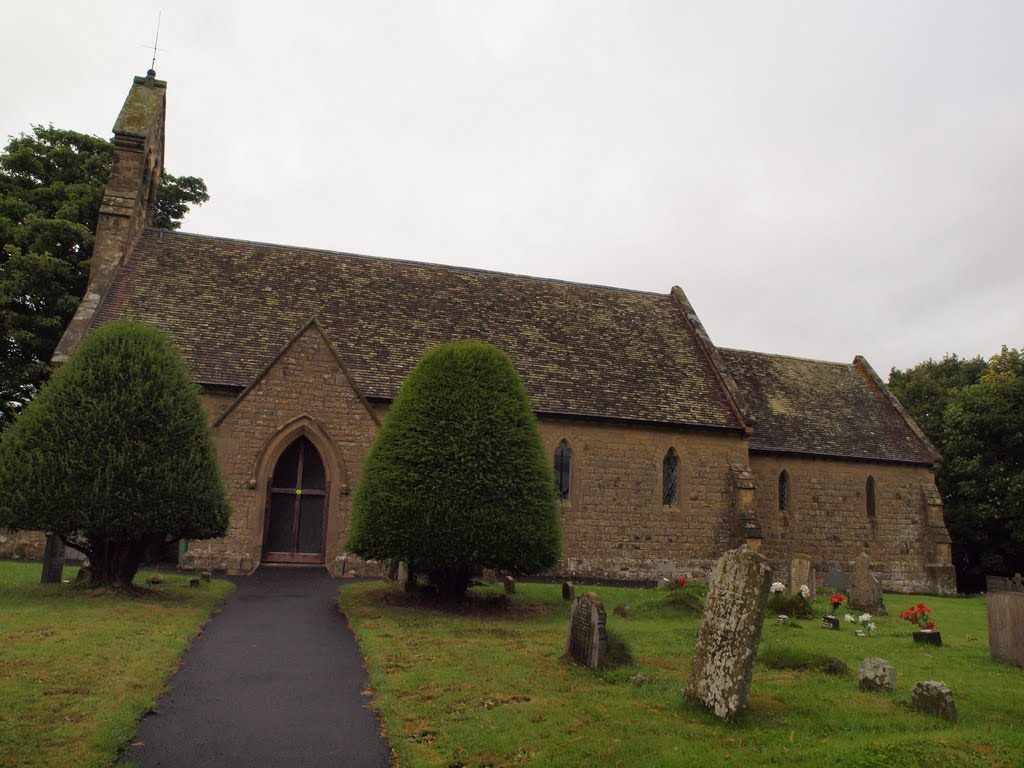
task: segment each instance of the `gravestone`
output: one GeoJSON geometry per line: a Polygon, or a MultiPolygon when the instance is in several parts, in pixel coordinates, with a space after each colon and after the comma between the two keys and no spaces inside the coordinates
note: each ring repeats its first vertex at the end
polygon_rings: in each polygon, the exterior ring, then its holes
{"type": "Polygon", "coordinates": [[[912,690],[912,702],[915,708],[921,711],[936,715],[952,722],[956,722],[958,718],[957,708],[951,690],[944,683],[936,681],[922,681],[915,684],[912,690]]]}
{"type": "Polygon", "coordinates": [[[622,603],[617,605],[613,612],[617,616],[624,618],[628,618],[630,614],[630,607],[627,603],[622,603]]]}
{"type": "Polygon", "coordinates": [[[662,577],[658,580],[657,585],[657,589],[661,590],[665,590],[670,588],[672,584],[667,578],[662,577]]]}
{"type": "Polygon", "coordinates": [[[1006,661],[1024,667],[1024,587],[1018,575],[1015,579],[988,576],[986,600],[987,606],[990,655],[994,660],[1006,661]]]}
{"type": "Polygon", "coordinates": [[[684,694],[687,700],[706,708],[719,717],[730,719],[741,713],[746,707],[771,579],[771,570],[765,558],[745,545],[730,551],[718,560],[711,574],[708,594],[695,650],[692,669],[684,694]]]}
{"type": "Polygon", "coordinates": [[[806,585],[810,591],[809,599],[813,600],[815,592],[815,578],[811,558],[806,555],[797,554],[792,557],[790,567],[790,576],[788,590],[788,595],[795,595],[800,593],[801,586],[806,585]]]}
{"type": "Polygon", "coordinates": [[[859,686],[861,690],[872,691],[890,692],[895,689],[896,671],[893,665],[884,659],[876,657],[871,657],[863,660],[859,667],[859,686]]]}
{"type": "Polygon", "coordinates": [[[602,604],[595,593],[589,592],[574,600],[570,617],[565,647],[565,653],[575,661],[592,669],[598,669],[603,663],[608,643],[606,627],[606,614],[602,604]]]}
{"type": "Polygon", "coordinates": [[[565,581],[562,585],[562,598],[565,600],[573,600],[575,596],[575,588],[574,584],[570,581],[565,581]]]}
{"type": "Polygon", "coordinates": [[[886,615],[882,599],[882,586],[880,580],[870,571],[871,563],[870,557],[862,552],[855,560],[849,588],[849,606],[854,609],[870,613],[875,616],[886,615]]]}
{"type": "Polygon", "coordinates": [[[515,579],[511,576],[506,575],[504,578],[504,590],[506,594],[515,594],[516,590],[516,584],[515,579]]]}
{"type": "Polygon", "coordinates": [[[828,570],[826,578],[826,585],[834,590],[846,589],[847,581],[845,573],[840,568],[833,567],[828,570]]]}
{"type": "Polygon", "coordinates": [[[495,569],[486,568],[482,570],[482,575],[481,577],[483,581],[489,583],[493,583],[497,581],[497,575],[495,569]]]}

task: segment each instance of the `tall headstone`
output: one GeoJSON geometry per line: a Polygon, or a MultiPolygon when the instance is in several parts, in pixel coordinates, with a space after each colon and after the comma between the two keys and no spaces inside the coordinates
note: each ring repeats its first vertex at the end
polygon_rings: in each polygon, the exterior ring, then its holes
{"type": "Polygon", "coordinates": [[[687,700],[706,708],[719,717],[731,719],[745,710],[771,581],[771,570],[765,558],[744,545],[721,556],[713,570],[690,675],[684,694],[687,700]]]}
{"type": "Polygon", "coordinates": [[[574,600],[569,623],[565,647],[565,653],[577,662],[594,670],[602,665],[607,649],[608,641],[606,627],[606,613],[602,604],[595,593],[589,592],[574,600]]]}
{"type": "Polygon", "coordinates": [[[884,615],[881,581],[871,572],[871,561],[869,556],[862,552],[855,560],[853,566],[853,572],[850,578],[849,593],[849,606],[854,609],[867,612],[873,615],[884,615]]]}
{"type": "Polygon", "coordinates": [[[790,565],[790,576],[788,588],[788,594],[793,595],[800,593],[801,587],[805,585],[809,588],[812,600],[815,593],[815,578],[811,558],[807,555],[797,554],[792,557],[790,565]]]}
{"type": "Polygon", "coordinates": [[[565,581],[562,585],[562,595],[563,599],[568,601],[575,599],[575,585],[570,581],[565,581]]]}
{"type": "Polygon", "coordinates": [[[988,577],[986,597],[988,620],[990,654],[993,659],[1010,662],[1024,668],[1024,587],[1018,575],[1016,580],[997,577],[988,577]]]}
{"type": "Polygon", "coordinates": [[[515,580],[512,576],[506,575],[503,580],[504,586],[504,590],[506,594],[515,594],[516,590],[516,584],[515,580]]]}

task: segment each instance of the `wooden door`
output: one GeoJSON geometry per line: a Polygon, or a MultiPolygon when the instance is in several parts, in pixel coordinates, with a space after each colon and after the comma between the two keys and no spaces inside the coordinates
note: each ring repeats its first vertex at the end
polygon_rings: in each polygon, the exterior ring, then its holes
{"type": "Polygon", "coordinates": [[[324,562],[325,534],[329,493],[329,486],[323,462],[317,450],[307,438],[303,436],[298,438],[287,447],[278,460],[268,484],[265,514],[263,562],[316,564],[324,562]]]}

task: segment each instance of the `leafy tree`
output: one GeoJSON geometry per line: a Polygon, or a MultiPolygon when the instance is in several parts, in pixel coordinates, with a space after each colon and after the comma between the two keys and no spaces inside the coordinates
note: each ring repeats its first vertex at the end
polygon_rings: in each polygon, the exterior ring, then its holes
{"type": "MultiPolygon", "coordinates": [[[[23,134],[11,140],[0,156],[0,430],[4,429],[16,413],[30,399],[50,373],[49,359],[86,288],[97,220],[112,161],[112,141],[71,131],[34,125],[32,135],[23,134]]],[[[177,230],[190,205],[198,205],[209,200],[204,182],[200,178],[164,175],[159,186],[154,226],[177,230]]]]}
{"type": "Polygon", "coordinates": [[[936,362],[930,359],[904,371],[893,368],[890,373],[888,385],[891,391],[908,410],[928,437],[940,450],[943,434],[943,420],[946,407],[952,396],[963,387],[977,382],[986,368],[986,361],[980,356],[963,360],[953,353],[936,362]]]}
{"type": "Polygon", "coordinates": [[[0,445],[0,528],[53,531],[67,544],[88,556],[94,583],[118,588],[130,585],[146,549],[171,537],[208,538],[225,534],[229,511],[208,421],[184,362],[167,335],[155,328],[126,320],[108,324],[90,334],[4,433],[0,445]]]}
{"type": "Polygon", "coordinates": [[[945,499],[945,517],[953,543],[953,559],[961,592],[982,590],[986,574],[1008,574],[1024,571],[1024,359],[1018,350],[1005,348],[986,363],[981,357],[964,360],[951,355],[938,362],[930,360],[903,372],[894,369],[890,376],[890,387],[944,456],[935,480],[945,499]]]}
{"type": "Polygon", "coordinates": [[[553,566],[560,557],[561,537],[551,463],[546,455],[528,395],[508,357],[497,348],[480,342],[460,341],[442,345],[427,354],[409,376],[395,400],[370,451],[355,496],[348,549],[367,559],[399,558],[407,562],[411,572],[426,573],[442,595],[457,600],[464,597],[471,576],[482,567],[530,574],[553,566]]]}
{"type": "Polygon", "coordinates": [[[947,518],[954,541],[954,556],[962,589],[973,591],[983,589],[985,575],[1007,575],[1024,571],[1024,364],[1019,351],[1003,347],[1002,352],[993,357],[979,381],[958,391],[947,406],[944,419],[942,489],[947,497],[947,518]]]}

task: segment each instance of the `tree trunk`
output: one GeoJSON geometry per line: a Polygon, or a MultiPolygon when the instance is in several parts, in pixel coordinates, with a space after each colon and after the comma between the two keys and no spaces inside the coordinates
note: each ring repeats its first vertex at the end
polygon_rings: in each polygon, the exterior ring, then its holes
{"type": "Polygon", "coordinates": [[[141,564],[148,539],[138,540],[106,540],[94,542],[90,560],[92,586],[101,586],[116,589],[126,589],[130,587],[141,564]]]}
{"type": "Polygon", "coordinates": [[[452,568],[432,572],[431,581],[436,585],[439,596],[451,602],[461,602],[465,597],[472,575],[472,569],[464,568],[452,568]]]}
{"type": "Polygon", "coordinates": [[[65,558],[64,553],[64,543],[56,533],[47,533],[43,560],[41,583],[61,583],[65,558]]]}

